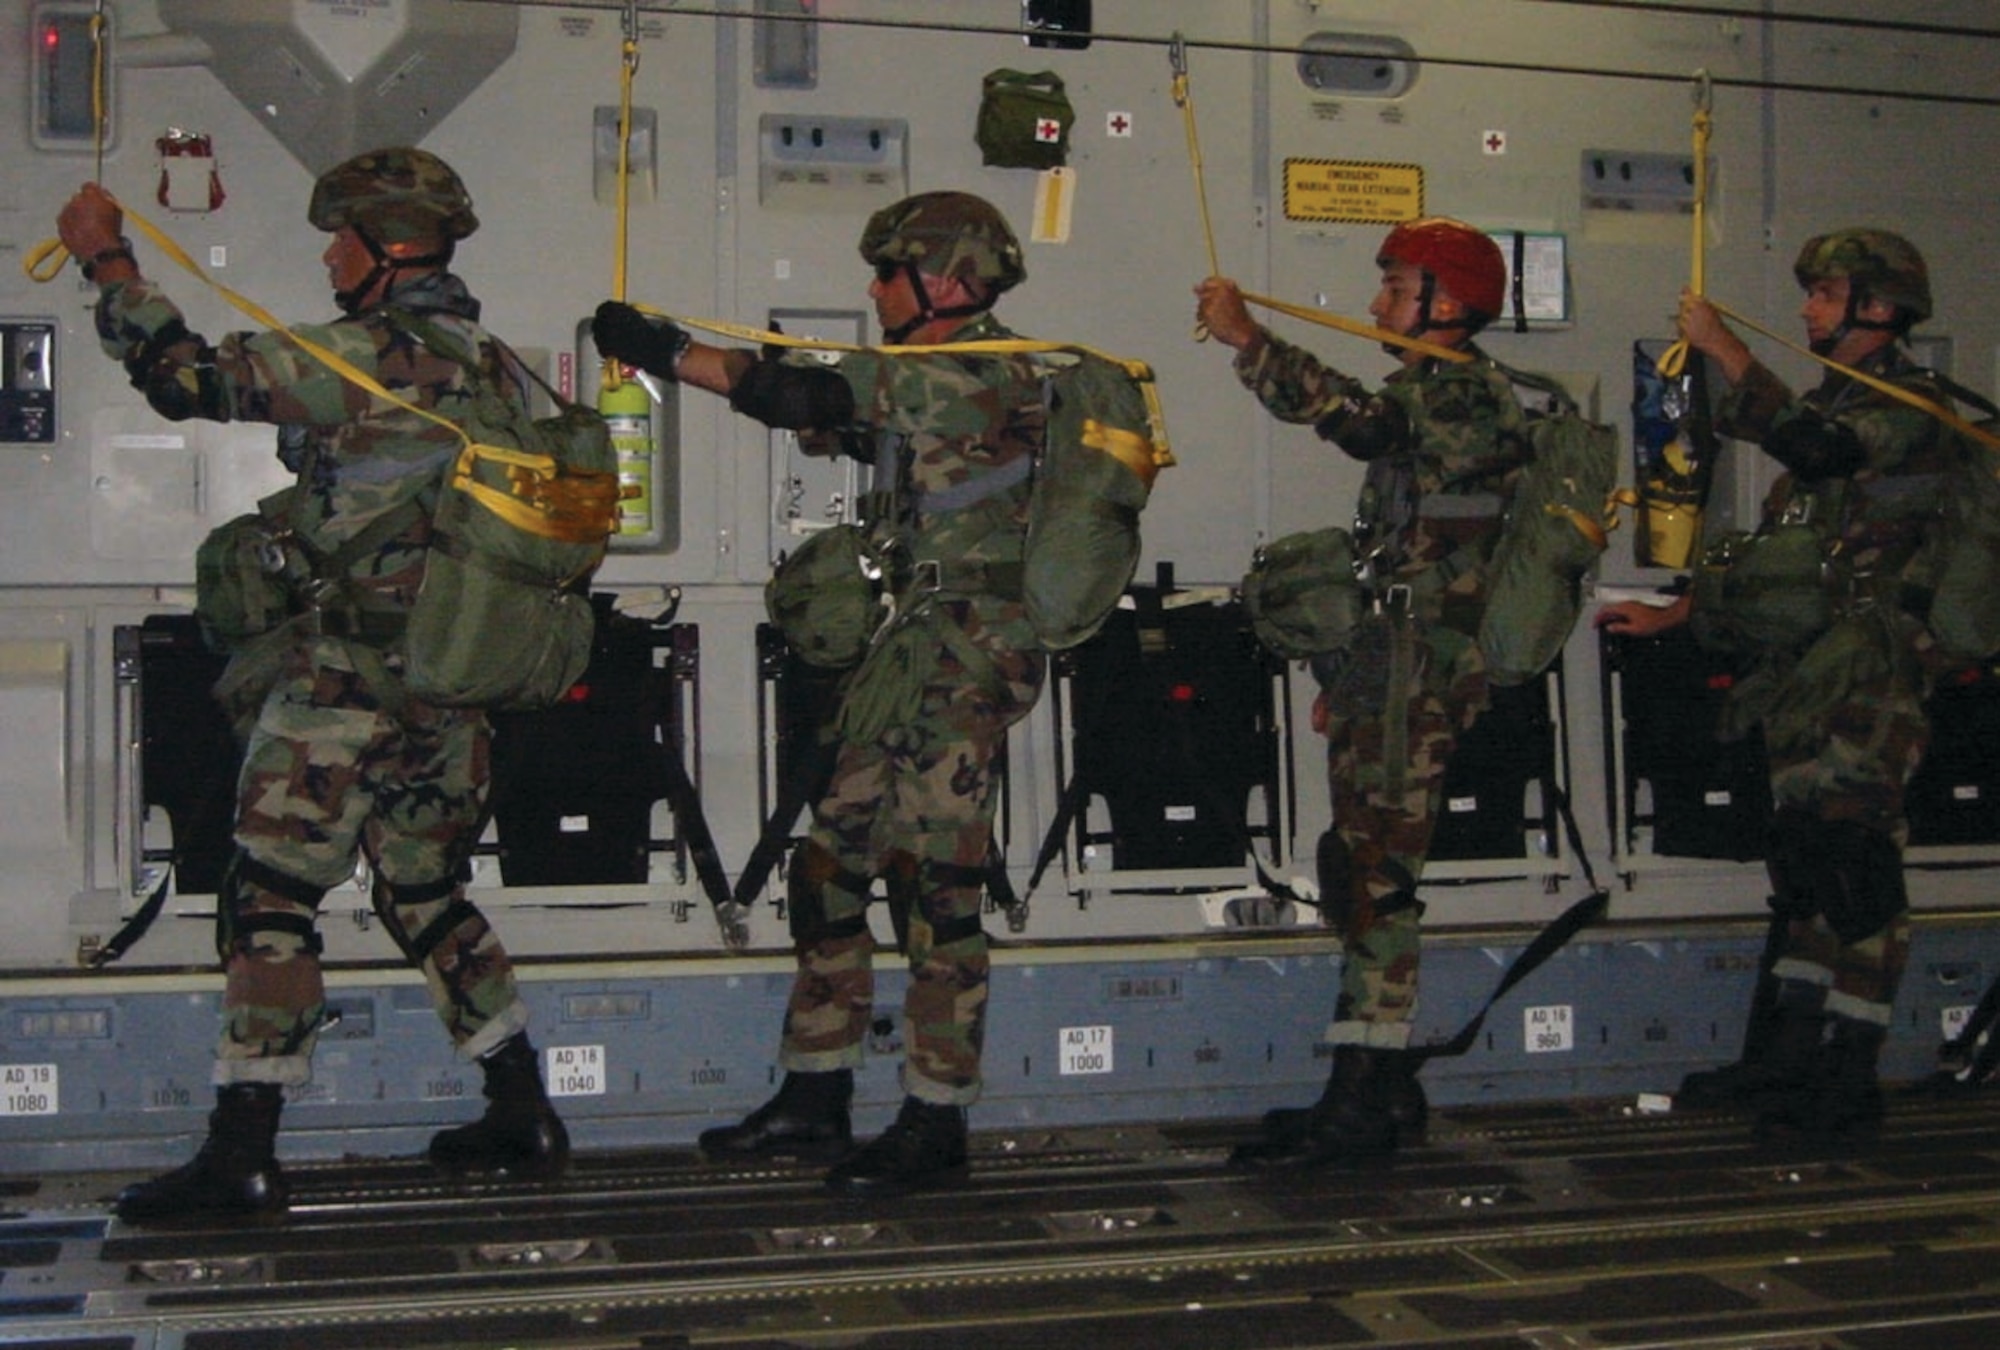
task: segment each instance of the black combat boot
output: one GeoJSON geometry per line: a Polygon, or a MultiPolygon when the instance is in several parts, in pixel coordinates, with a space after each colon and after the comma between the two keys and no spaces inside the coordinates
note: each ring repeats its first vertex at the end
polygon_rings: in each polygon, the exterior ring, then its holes
{"type": "Polygon", "coordinates": [[[701,1152],[714,1159],[724,1160],[758,1156],[778,1156],[816,1162],[834,1160],[853,1148],[850,1109],[853,1091],[852,1069],[815,1072],[787,1072],[775,1096],[739,1123],[702,1131],[697,1142],[701,1152]]]}
{"type": "Polygon", "coordinates": [[[1403,1052],[1346,1044],[1337,1046],[1328,1084],[1319,1101],[1299,1120],[1291,1113],[1273,1113],[1279,1120],[1267,1118],[1264,1138],[1235,1148],[1230,1159],[1231,1166],[1262,1169],[1323,1166],[1387,1158],[1404,1142],[1415,1142],[1427,1124],[1427,1101],[1415,1077],[1415,1062],[1403,1052]]]}
{"type": "Polygon", "coordinates": [[[480,1058],[488,1107],[479,1120],[439,1132],[430,1142],[429,1158],[434,1166],[453,1173],[494,1173],[522,1179],[546,1179],[561,1175],[567,1168],[571,1148],[566,1128],[548,1099],[534,1049],[525,1032],[514,1035],[480,1058]]]}
{"type": "Polygon", "coordinates": [[[1832,1072],[1832,1049],[1828,1039],[1830,1020],[1823,1012],[1809,1016],[1785,1017],[1774,1036],[1768,1062],[1769,1074],[1765,1087],[1743,1103],[1756,1112],[1755,1133],[1761,1141],[1781,1143],[1819,1140],[1825,1134],[1819,1124],[1832,1072]]]}
{"type": "Polygon", "coordinates": [[[1824,987],[1797,980],[1784,981],[1769,1013],[1769,1027],[1747,1047],[1741,1060],[1710,1070],[1695,1071],[1685,1076],[1674,1098],[1675,1106],[1686,1109],[1732,1108],[1761,1114],[1792,1098],[1813,1092],[1821,1072],[1826,1023],[1824,987]]]}
{"type": "Polygon", "coordinates": [[[217,1105],[209,1117],[209,1134],[191,1162],[153,1179],[126,1187],[114,1200],[115,1214],[129,1222],[145,1222],[225,1216],[265,1216],[283,1213],[290,1193],[275,1155],[275,1139],[284,1098],[279,1084],[237,1083],[217,1089],[217,1105]]]}
{"type": "Polygon", "coordinates": [[[836,1192],[857,1197],[898,1196],[914,1190],[957,1183],[969,1175],[967,1112],[962,1106],[934,1104],[907,1096],[895,1121],[880,1136],[835,1166],[826,1176],[826,1186],[836,1192]]]}
{"type": "Polygon", "coordinates": [[[1852,1146],[1870,1144],[1878,1135],[1884,1115],[1884,1099],[1877,1075],[1877,1064],[1887,1030],[1881,1025],[1837,1015],[1828,1018],[1827,1036],[1812,1079],[1770,1102],[1757,1121],[1759,1137],[1771,1142],[1795,1142],[1818,1146],[1852,1146]]]}
{"type": "MultiPolygon", "coordinates": [[[[1368,1090],[1396,1124],[1398,1147],[1422,1144],[1427,1134],[1428,1099],[1416,1076],[1423,1062],[1420,1057],[1403,1051],[1377,1051],[1374,1070],[1368,1090]]],[[[1265,1142],[1300,1142],[1311,1129],[1317,1112],[1338,1092],[1338,1073],[1332,1073],[1321,1097],[1314,1107],[1276,1108],[1267,1112],[1261,1121],[1265,1142]]]]}

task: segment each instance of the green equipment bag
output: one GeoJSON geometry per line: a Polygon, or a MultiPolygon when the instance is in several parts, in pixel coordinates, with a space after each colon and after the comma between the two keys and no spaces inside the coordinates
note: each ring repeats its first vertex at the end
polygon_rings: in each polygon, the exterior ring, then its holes
{"type": "Polygon", "coordinates": [[[974,135],[983,155],[983,164],[988,167],[1046,169],[1065,164],[1074,113],[1060,77],[1052,71],[1030,73],[1009,69],[997,69],[985,75],[974,135]]]}
{"type": "Polygon", "coordinates": [[[870,641],[885,618],[882,569],[862,529],[849,523],[818,529],[782,559],[765,588],[766,613],[794,652],[809,665],[839,671],[856,665],[867,652],[870,641]]]}
{"type": "Polygon", "coordinates": [[[1173,463],[1151,370],[1146,365],[1084,352],[1049,379],[1047,440],[1031,491],[1023,560],[1023,598],[1029,620],[1042,644],[1052,651],[1072,648],[1095,634],[1115,607],[1135,573],[1140,555],[1139,519],[1159,470],[1173,463]]]}
{"type": "Polygon", "coordinates": [[[1477,638],[1493,685],[1516,686],[1537,677],[1561,652],[1582,609],[1581,579],[1606,547],[1618,471],[1619,439],[1615,428],[1585,418],[1569,394],[1553,379],[1502,367],[1510,380],[1549,397],[1547,410],[1529,412],[1530,455],[1517,480],[1490,566],[1491,588],[1477,638]]]}
{"type": "Polygon", "coordinates": [[[561,402],[555,416],[534,420],[434,325],[400,311],[392,319],[428,348],[459,363],[466,373],[472,406],[461,424],[472,442],[461,451],[439,497],[424,581],[408,617],[404,678],[410,693],[435,705],[528,711],[555,703],[583,672],[591,653],[595,622],[587,589],[615,527],[619,491],[614,454],[604,419],[593,410],[561,402]]]}
{"type": "Polygon", "coordinates": [[[290,511],[296,488],[288,487],[259,501],[257,511],[238,516],[211,531],[196,550],[196,617],[206,645],[216,652],[235,652],[251,639],[277,628],[295,609],[284,543],[290,529],[290,511]]]}
{"type": "Polygon", "coordinates": [[[1241,600],[1256,637],[1266,649],[1285,660],[1306,659],[1345,648],[1361,618],[1362,602],[1355,572],[1352,537],[1346,529],[1332,527],[1284,536],[1258,549],[1240,587],[1241,600]]]}
{"type": "Polygon", "coordinates": [[[1731,532],[1708,546],[1693,579],[1691,620],[1696,638],[1707,649],[1726,653],[1799,652],[1828,630],[1836,616],[1828,585],[1825,551],[1818,527],[1805,521],[1777,524],[1756,533],[1731,532]]]}

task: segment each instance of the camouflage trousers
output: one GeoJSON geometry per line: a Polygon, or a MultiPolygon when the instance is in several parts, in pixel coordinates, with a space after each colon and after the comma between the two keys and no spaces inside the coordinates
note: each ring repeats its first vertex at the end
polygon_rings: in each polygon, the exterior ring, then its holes
{"type": "MultiPolygon", "coordinates": [[[[1887,836],[1899,853],[1908,836],[1905,791],[1930,743],[1922,680],[1908,662],[1870,670],[1804,728],[1768,738],[1774,806],[1804,812],[1821,821],[1856,826],[1887,836]]],[[[1824,989],[1826,1012],[1887,1026],[1908,956],[1910,926],[1906,911],[1860,941],[1843,942],[1823,916],[1792,919],[1774,974],[1824,989]]]]}
{"type": "Polygon", "coordinates": [[[1929,746],[1930,734],[1924,707],[1928,685],[1915,658],[1868,665],[1854,672],[1831,699],[1814,689],[1794,687],[1803,682],[1797,673],[1781,683],[1773,696],[1774,712],[1764,720],[1774,808],[1797,807],[1824,821],[1853,823],[1889,835],[1900,844],[1908,837],[1903,793],[1929,746]],[[1809,718],[1793,714],[1800,706],[1813,709],[1809,718]]]}
{"type": "MultiPolygon", "coordinates": [[[[1454,630],[1431,626],[1417,642],[1410,677],[1375,716],[1334,716],[1328,723],[1328,763],[1334,831],[1341,846],[1332,853],[1347,868],[1346,891],[1326,911],[1343,936],[1343,971],[1328,1042],[1397,1050],[1408,1045],[1418,992],[1421,906],[1416,893],[1440,809],[1446,772],[1457,741],[1487,703],[1486,669],[1473,640],[1454,630]]],[[[1330,876],[1323,884],[1337,887],[1340,879],[1330,876]]]]}
{"type": "Polygon", "coordinates": [[[967,1105],[979,1097],[989,975],[988,943],[979,923],[997,793],[996,763],[1010,725],[1028,712],[1040,692],[1047,664],[1039,652],[989,648],[990,672],[968,672],[948,650],[939,652],[936,674],[923,688],[915,715],[869,742],[843,744],[827,791],[815,805],[809,837],[792,861],[791,892],[798,967],[784,1023],[780,1062],[789,1071],[813,1072],[860,1066],[874,1005],[873,956],[876,944],[865,919],[873,879],[885,878],[892,905],[901,910],[910,978],[903,1014],[903,1091],[930,1103],[967,1105]]]}
{"type": "Polygon", "coordinates": [[[324,637],[295,645],[251,732],[239,781],[235,837],[239,856],[218,907],[218,944],[226,975],[215,1082],[307,1083],[315,1039],[326,1012],[315,920],[324,892],[353,878],[358,856],[365,856],[373,873],[373,907],[405,956],[422,970],[434,1005],[452,1039],[468,1057],[483,1053],[527,1025],[509,958],[484,916],[465,899],[462,870],[483,824],[489,775],[490,728],[482,712],[438,708],[409,699],[374,652],[324,637]]]}

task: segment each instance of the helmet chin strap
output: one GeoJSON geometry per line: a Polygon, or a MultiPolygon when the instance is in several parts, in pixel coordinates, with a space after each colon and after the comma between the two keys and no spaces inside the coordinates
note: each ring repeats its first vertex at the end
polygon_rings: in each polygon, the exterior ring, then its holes
{"type": "Polygon", "coordinates": [[[889,345],[901,345],[911,334],[936,319],[968,317],[990,310],[997,298],[997,294],[978,302],[940,308],[935,306],[921,271],[914,262],[906,260],[903,264],[913,293],[919,302],[919,312],[907,322],[884,332],[884,342],[889,345]]]}
{"type": "Polygon", "coordinates": [[[366,299],[378,284],[403,268],[439,266],[449,261],[451,254],[449,247],[433,253],[416,257],[397,258],[391,255],[366,231],[357,225],[349,225],[368,252],[374,265],[364,278],[353,287],[335,291],[333,299],[344,314],[353,315],[365,307],[366,299]]]}
{"type": "Polygon", "coordinates": [[[1894,318],[1886,322],[1867,319],[1860,316],[1859,308],[1871,300],[1860,287],[1850,285],[1846,306],[1841,322],[1829,336],[1808,343],[1809,350],[1821,357],[1830,356],[1851,332],[1858,330],[1863,331],[1886,332],[1899,336],[1909,329],[1899,309],[1894,318]]]}
{"type": "MultiPolygon", "coordinates": [[[[1420,338],[1442,328],[1456,330],[1464,325],[1457,322],[1441,325],[1434,321],[1432,306],[1436,292],[1436,277],[1426,268],[1422,273],[1422,281],[1418,298],[1418,313],[1416,321],[1409,331],[1401,335],[1410,338],[1420,338]]],[[[1387,353],[1393,356],[1401,357],[1407,349],[1392,343],[1381,343],[1381,347],[1387,353]]]]}

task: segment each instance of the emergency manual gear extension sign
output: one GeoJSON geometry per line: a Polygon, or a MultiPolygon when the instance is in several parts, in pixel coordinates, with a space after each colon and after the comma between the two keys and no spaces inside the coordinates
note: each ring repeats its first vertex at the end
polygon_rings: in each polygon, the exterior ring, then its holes
{"type": "Polygon", "coordinates": [[[1423,170],[1417,165],[1362,161],[1292,158],[1284,161],[1283,209],[1287,221],[1336,222],[1390,225],[1419,218],[1423,213],[1423,170]]]}

